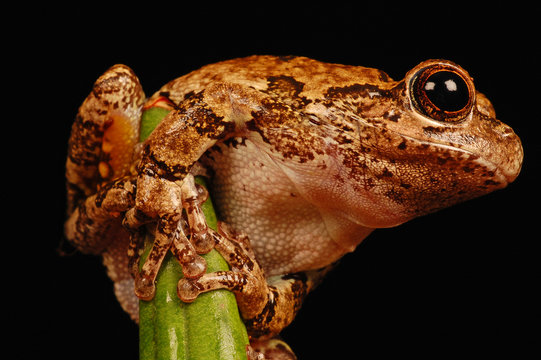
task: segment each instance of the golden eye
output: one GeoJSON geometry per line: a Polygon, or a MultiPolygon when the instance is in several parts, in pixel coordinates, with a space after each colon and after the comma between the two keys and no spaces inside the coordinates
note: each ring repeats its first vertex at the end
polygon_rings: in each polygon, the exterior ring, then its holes
{"type": "Polygon", "coordinates": [[[442,64],[436,64],[420,70],[411,80],[410,89],[410,96],[417,111],[435,120],[447,122],[457,122],[462,120],[468,115],[472,108],[475,94],[473,83],[469,77],[458,69],[450,65],[442,64]]]}

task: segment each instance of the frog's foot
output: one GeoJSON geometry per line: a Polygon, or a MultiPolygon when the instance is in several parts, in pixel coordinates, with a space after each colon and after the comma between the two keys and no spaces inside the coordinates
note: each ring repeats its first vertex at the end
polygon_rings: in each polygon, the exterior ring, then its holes
{"type": "MultiPolygon", "coordinates": [[[[209,252],[214,246],[214,240],[209,234],[209,230],[200,205],[206,197],[206,193],[195,184],[193,176],[189,175],[180,187],[180,196],[182,200],[182,208],[186,211],[187,221],[182,215],[182,209],[175,209],[166,215],[161,215],[157,222],[153,244],[148,256],[139,270],[139,262],[143,246],[144,231],[142,231],[140,226],[153,220],[135,207],[129,210],[126,214],[124,221],[125,226],[131,230],[132,234],[128,252],[131,270],[135,278],[135,293],[140,299],[149,300],[153,298],[155,293],[155,280],[164,258],[170,249],[182,267],[183,274],[187,278],[197,278],[206,272],[206,263],[200,255],[209,252]]],[[[172,192],[178,191],[178,185],[171,183],[166,184],[171,187],[166,190],[172,192]]]]}
{"type": "Polygon", "coordinates": [[[251,343],[250,345],[252,349],[266,360],[296,360],[297,358],[289,346],[282,340],[276,337],[266,340],[258,340],[251,343]]]}
{"type": "Polygon", "coordinates": [[[88,197],[83,201],[79,202],[70,215],[65,225],[65,233],[68,240],[79,250],[85,253],[101,254],[110,243],[111,237],[107,235],[116,228],[120,228],[120,219],[121,213],[134,206],[135,188],[135,179],[128,177],[124,177],[110,183],[100,188],[98,192],[88,197]]]}
{"type": "Polygon", "coordinates": [[[231,271],[221,271],[205,274],[197,279],[182,278],[178,284],[178,296],[185,302],[193,302],[200,293],[223,288],[233,291],[237,294],[237,301],[243,317],[250,318],[259,314],[267,302],[269,291],[264,273],[256,260],[248,239],[245,235],[233,232],[226,224],[219,222],[218,227],[219,232],[208,229],[216,244],[215,246],[231,267],[231,271]]]}

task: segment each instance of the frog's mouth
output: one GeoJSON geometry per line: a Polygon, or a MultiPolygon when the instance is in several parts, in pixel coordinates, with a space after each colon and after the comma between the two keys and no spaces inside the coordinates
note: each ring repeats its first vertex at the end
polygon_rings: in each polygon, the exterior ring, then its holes
{"type": "Polygon", "coordinates": [[[519,138],[509,127],[505,127],[511,132],[504,134],[497,134],[491,141],[478,137],[475,141],[470,144],[458,143],[455,145],[449,145],[439,142],[434,143],[440,148],[448,148],[453,151],[462,153],[474,162],[486,168],[489,172],[489,176],[493,177],[493,181],[502,183],[503,187],[514,181],[518,176],[521,170],[523,159],[523,149],[519,138]]]}

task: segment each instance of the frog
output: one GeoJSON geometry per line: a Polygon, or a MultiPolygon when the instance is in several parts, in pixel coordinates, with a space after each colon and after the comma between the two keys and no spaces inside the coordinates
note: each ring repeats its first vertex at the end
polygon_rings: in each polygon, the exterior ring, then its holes
{"type": "Polygon", "coordinates": [[[178,284],[178,295],[183,302],[193,302],[200,293],[225,288],[234,292],[252,343],[251,358],[296,358],[292,350],[278,338],[280,331],[292,322],[306,297],[343,256],[353,251],[374,229],[394,227],[410,220],[505,187],[518,177],[523,161],[522,143],[511,127],[498,120],[490,100],[476,89],[469,73],[451,60],[427,59],[411,69],[397,82],[383,71],[366,67],[328,63],[300,56],[256,55],[209,64],[169,82],[147,99],[135,72],[126,65],[113,65],[97,81],[77,113],[70,136],[66,166],[68,216],[65,225],[66,238],[82,253],[101,254],[121,306],[137,321],[138,299],[152,299],[155,291],[155,279],[165,255],[170,251],[181,265],[184,275],[178,284]],[[200,206],[205,193],[194,181],[195,176],[206,175],[220,221],[217,232],[208,227],[200,206]],[[143,110],[158,106],[168,113],[144,141],[138,140],[143,110]],[[203,255],[215,247],[230,265],[230,271],[207,273],[203,255]],[[155,240],[146,261],[141,261],[141,240],[151,230],[155,240]]]}

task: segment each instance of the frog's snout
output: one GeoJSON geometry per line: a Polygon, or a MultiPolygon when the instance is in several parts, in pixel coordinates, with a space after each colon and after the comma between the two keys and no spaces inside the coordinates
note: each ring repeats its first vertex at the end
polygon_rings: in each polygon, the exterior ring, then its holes
{"type": "Polygon", "coordinates": [[[493,118],[489,123],[498,125],[489,129],[485,129],[484,141],[479,142],[477,146],[479,153],[483,159],[491,164],[489,167],[495,168],[495,181],[501,182],[505,186],[514,181],[519,175],[522,166],[524,153],[520,138],[518,136],[511,127],[493,118]]]}
{"type": "Polygon", "coordinates": [[[519,137],[515,134],[511,128],[509,128],[508,133],[504,135],[502,139],[503,145],[503,150],[498,156],[501,158],[498,168],[508,183],[513,182],[518,176],[521,170],[524,156],[524,151],[519,137]]]}

